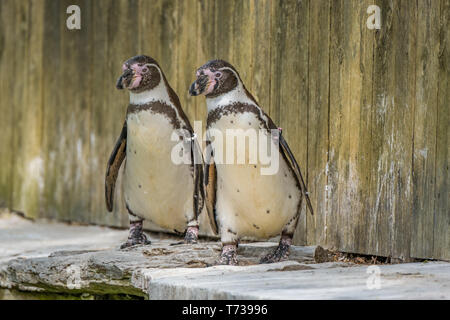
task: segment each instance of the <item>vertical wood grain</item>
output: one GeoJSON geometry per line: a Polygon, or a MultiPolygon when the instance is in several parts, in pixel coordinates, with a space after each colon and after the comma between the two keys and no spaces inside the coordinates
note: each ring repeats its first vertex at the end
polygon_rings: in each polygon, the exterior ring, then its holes
{"type": "MultiPolygon", "coordinates": [[[[308,18],[309,10],[309,1],[294,2],[290,0],[275,8],[274,14],[273,34],[271,47],[276,48],[277,54],[272,55],[271,66],[277,70],[275,75],[270,77],[271,91],[271,101],[274,108],[278,110],[279,122],[275,124],[283,129],[283,134],[299,164],[303,174],[306,174],[307,162],[307,122],[308,100],[308,66],[309,30],[308,18]]],[[[306,206],[304,201],[294,241],[298,243],[306,244],[306,216],[311,214],[305,211],[306,206]]]]}
{"type": "MultiPolygon", "coordinates": [[[[28,52],[30,44],[29,32],[31,32],[30,27],[30,6],[28,1],[18,1],[10,4],[13,8],[17,20],[14,28],[12,32],[14,36],[14,54],[11,62],[14,66],[13,73],[14,84],[11,89],[11,107],[13,110],[13,140],[14,156],[11,168],[13,181],[12,188],[12,207],[16,210],[23,211],[26,209],[31,209],[35,212],[37,208],[26,208],[21,201],[23,188],[29,181],[35,179],[33,175],[27,176],[33,170],[27,170],[27,162],[30,161],[25,144],[30,133],[28,129],[29,112],[37,111],[28,109],[29,96],[27,76],[28,74],[28,52]]],[[[31,195],[30,206],[34,202],[31,195]]],[[[11,82],[11,79],[6,80],[11,82]]]]}
{"type": "Polygon", "coordinates": [[[197,27],[198,7],[195,0],[191,2],[181,1],[177,3],[177,17],[178,21],[177,44],[178,53],[176,63],[176,67],[178,71],[177,76],[175,79],[168,81],[171,83],[179,98],[183,109],[186,114],[191,121],[191,125],[193,125],[193,120],[196,119],[197,109],[197,105],[200,99],[190,96],[188,92],[189,87],[193,80],[197,66],[197,27]]]}
{"type": "Polygon", "coordinates": [[[58,123],[61,123],[60,116],[60,91],[64,90],[60,88],[61,78],[62,59],[60,50],[61,34],[61,19],[60,17],[65,10],[59,1],[46,0],[45,5],[45,22],[44,27],[43,70],[53,70],[53,72],[44,72],[43,77],[45,88],[43,95],[43,133],[42,151],[44,159],[44,178],[45,184],[42,208],[42,216],[49,218],[62,218],[64,215],[64,209],[57,205],[57,199],[59,195],[57,188],[58,187],[58,175],[56,159],[58,148],[55,138],[60,136],[60,132],[56,131],[58,123]]]}
{"type": "Polygon", "coordinates": [[[411,257],[422,258],[429,256],[434,250],[433,228],[435,219],[436,165],[436,134],[438,109],[437,109],[439,65],[438,57],[439,53],[439,7],[435,1],[418,1],[417,16],[417,44],[416,67],[416,102],[414,120],[413,183],[414,183],[413,198],[411,257]]]}
{"type": "MultiPolygon", "coordinates": [[[[441,0],[440,9],[440,28],[439,33],[440,37],[439,62],[439,77],[437,122],[436,153],[436,162],[435,166],[436,174],[435,208],[434,231],[433,229],[434,240],[433,257],[437,259],[450,259],[450,220],[449,205],[450,191],[449,187],[450,177],[449,175],[450,149],[449,129],[450,125],[450,114],[449,110],[450,102],[450,82],[449,82],[450,68],[450,1],[446,0],[441,0]]],[[[428,252],[426,256],[430,256],[428,252]]]]}
{"type": "Polygon", "coordinates": [[[252,51],[251,64],[253,68],[251,84],[249,88],[255,98],[265,111],[270,114],[271,108],[270,92],[271,88],[271,49],[273,44],[271,34],[271,25],[274,19],[271,13],[270,1],[264,0],[262,1],[254,0],[254,32],[246,43],[250,44],[251,40],[252,51]]]}
{"type": "Polygon", "coordinates": [[[307,183],[311,197],[312,204],[316,214],[313,216],[307,214],[307,237],[308,243],[321,243],[325,241],[323,232],[324,224],[324,213],[327,194],[325,189],[326,183],[326,169],[327,163],[328,139],[329,89],[329,59],[330,25],[330,1],[310,1],[309,13],[309,83],[307,141],[307,183]]]}
{"type": "Polygon", "coordinates": [[[328,182],[326,186],[328,197],[328,207],[324,214],[327,238],[325,243],[331,243],[349,252],[359,252],[365,241],[365,213],[363,201],[365,193],[360,191],[366,187],[360,162],[358,156],[363,157],[362,150],[365,146],[363,141],[371,130],[367,125],[367,112],[371,107],[371,81],[369,77],[364,78],[362,69],[371,75],[372,60],[371,37],[366,32],[364,13],[366,8],[365,3],[360,2],[336,1],[332,3],[331,27],[330,68],[330,89],[329,136],[329,148],[327,168],[328,174],[328,182]]]}
{"type": "MultiPolygon", "coordinates": [[[[0,160],[2,165],[0,167],[0,206],[5,207],[12,207],[13,173],[12,168],[14,156],[15,148],[13,144],[13,136],[14,124],[13,126],[14,107],[11,94],[13,89],[14,84],[9,77],[3,77],[0,83],[0,111],[2,116],[0,118],[1,133],[0,138],[0,160]]],[[[16,20],[18,17],[13,10],[13,0],[9,0],[0,2],[0,66],[3,75],[14,75],[14,58],[15,44],[14,29],[17,24],[16,20]]]]}

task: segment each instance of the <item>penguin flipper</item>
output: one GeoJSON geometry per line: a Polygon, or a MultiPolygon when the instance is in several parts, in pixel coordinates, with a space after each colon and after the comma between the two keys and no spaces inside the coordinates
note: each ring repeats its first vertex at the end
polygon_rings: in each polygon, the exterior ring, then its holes
{"type": "Polygon", "coordinates": [[[218,235],[218,229],[216,217],[216,211],[215,207],[216,203],[216,193],[217,173],[215,164],[213,159],[211,155],[210,158],[206,158],[205,178],[204,182],[206,191],[206,207],[211,227],[214,233],[218,235]]]}
{"type": "Polygon", "coordinates": [[[199,216],[204,206],[205,198],[205,194],[203,180],[204,180],[203,163],[203,157],[197,140],[193,139],[192,141],[191,154],[191,159],[193,167],[194,175],[194,212],[196,219],[199,216]]]}
{"type": "Polygon", "coordinates": [[[281,147],[280,152],[281,152],[289,159],[291,167],[296,175],[301,187],[303,195],[304,195],[306,200],[307,206],[311,214],[314,215],[313,210],[307,189],[300,170],[299,166],[288,145],[281,133],[281,131],[280,130],[279,139],[280,145],[281,147]]]}
{"type": "Polygon", "coordinates": [[[112,152],[108,161],[105,179],[105,197],[107,210],[111,213],[113,209],[114,193],[116,181],[121,165],[126,156],[127,125],[125,121],[120,135],[112,152]]]}

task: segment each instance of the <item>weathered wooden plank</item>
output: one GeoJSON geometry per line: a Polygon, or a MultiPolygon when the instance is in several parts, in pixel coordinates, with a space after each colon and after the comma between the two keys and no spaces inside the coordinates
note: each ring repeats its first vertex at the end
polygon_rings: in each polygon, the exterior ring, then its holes
{"type": "MultiPolygon", "coordinates": [[[[111,0],[103,10],[108,10],[109,15],[107,22],[107,53],[109,58],[107,61],[107,77],[106,90],[104,94],[107,110],[113,110],[113,112],[108,112],[107,117],[103,114],[108,140],[106,150],[104,154],[104,161],[100,164],[106,169],[106,162],[122,127],[129,101],[129,93],[125,90],[116,90],[115,85],[117,79],[121,73],[121,67],[124,61],[138,54],[138,35],[140,28],[138,21],[139,5],[138,1],[127,1],[123,0],[119,1],[111,0]]],[[[122,179],[122,175],[120,175],[116,185],[116,190],[113,216],[115,221],[123,226],[128,226],[128,216],[125,207],[122,179]]],[[[101,171],[102,175],[98,177],[97,185],[104,186],[104,169],[101,171]]],[[[106,212],[104,205],[102,205],[103,213],[109,217],[110,214],[106,212]]],[[[151,33],[143,31],[143,39],[145,39],[145,35],[151,33]]],[[[101,197],[104,198],[104,192],[101,197]]]]}
{"type": "Polygon", "coordinates": [[[195,73],[197,61],[197,25],[196,21],[198,16],[198,7],[195,2],[179,1],[176,8],[177,14],[177,21],[178,28],[176,45],[178,50],[177,59],[174,63],[177,69],[177,77],[172,80],[169,79],[180,100],[183,109],[192,123],[196,118],[197,104],[200,99],[196,99],[190,96],[188,92],[189,87],[193,80],[195,73]]]}
{"type": "Polygon", "coordinates": [[[390,79],[389,88],[389,96],[393,96],[391,115],[389,121],[391,138],[386,141],[389,147],[390,176],[392,180],[387,184],[393,186],[386,197],[391,206],[391,214],[389,223],[391,230],[389,256],[408,261],[410,256],[412,197],[411,181],[412,177],[412,150],[414,114],[413,109],[414,100],[412,94],[415,88],[415,51],[416,45],[415,32],[417,8],[415,4],[408,1],[399,1],[394,3],[393,10],[393,57],[393,66],[389,71],[394,76],[390,79]],[[405,52],[409,53],[406,57],[405,52]]]}
{"type": "Polygon", "coordinates": [[[272,43],[271,42],[271,22],[272,22],[270,1],[263,0],[262,1],[254,0],[254,26],[255,30],[252,36],[253,48],[251,62],[253,68],[251,86],[249,86],[253,95],[260,105],[266,112],[270,114],[271,108],[270,92],[271,90],[271,63],[270,56],[272,43]]]}
{"type": "MultiPolygon", "coordinates": [[[[154,17],[159,20],[160,24],[157,28],[159,37],[158,41],[150,44],[153,48],[157,43],[161,48],[161,56],[158,61],[160,63],[169,82],[173,84],[175,90],[178,91],[175,86],[178,75],[179,67],[177,63],[179,50],[177,45],[179,42],[178,40],[180,36],[178,32],[181,30],[178,22],[177,3],[171,0],[164,0],[161,4],[161,13],[159,17],[154,17]]],[[[182,27],[187,29],[187,25],[182,27]]]]}
{"type": "MultiPolygon", "coordinates": [[[[354,4],[358,14],[353,18],[358,20],[353,22],[358,28],[359,36],[353,33],[353,45],[358,48],[359,66],[354,64],[355,72],[357,72],[357,78],[359,83],[358,88],[360,91],[359,97],[354,101],[359,113],[359,123],[354,124],[358,129],[357,133],[358,139],[357,152],[355,152],[355,145],[352,145],[350,153],[352,155],[358,175],[359,186],[357,195],[355,195],[359,202],[357,203],[358,209],[355,213],[354,220],[355,244],[353,245],[355,252],[364,253],[369,252],[369,241],[371,234],[368,229],[374,230],[373,225],[369,226],[370,216],[367,209],[374,196],[371,192],[370,186],[371,174],[371,150],[372,128],[371,122],[372,118],[373,102],[373,86],[374,54],[375,30],[370,30],[366,24],[368,16],[367,8],[374,3],[369,0],[354,4]]],[[[350,132],[351,137],[354,133],[350,132]]]]}
{"type": "Polygon", "coordinates": [[[373,36],[373,32],[366,27],[366,9],[372,3],[361,1],[336,1],[332,3],[331,13],[330,76],[329,150],[327,168],[328,182],[326,186],[328,193],[328,200],[324,220],[327,245],[340,248],[345,251],[354,252],[364,251],[367,246],[367,223],[366,204],[370,196],[368,185],[369,176],[367,175],[370,152],[370,113],[372,102],[373,36]]]}
{"type": "Polygon", "coordinates": [[[336,1],[331,3],[331,17],[330,68],[330,87],[329,134],[329,144],[328,157],[326,169],[322,174],[327,175],[328,181],[325,186],[328,199],[326,209],[323,213],[327,229],[325,236],[327,237],[326,241],[337,247],[341,247],[343,243],[348,235],[348,228],[340,225],[347,217],[350,212],[341,210],[340,201],[340,194],[344,192],[347,182],[343,171],[347,169],[347,178],[348,176],[348,166],[346,166],[348,159],[348,135],[350,98],[349,94],[350,90],[349,71],[350,56],[349,48],[351,44],[349,37],[350,31],[353,26],[347,20],[351,19],[351,11],[350,4],[346,1],[336,1]]]}
{"type": "MultiPolygon", "coordinates": [[[[283,129],[283,133],[302,170],[306,175],[307,153],[307,123],[308,101],[308,64],[309,30],[308,20],[309,10],[309,1],[288,1],[278,4],[274,9],[272,17],[274,21],[272,29],[271,47],[279,54],[272,55],[271,66],[276,70],[274,74],[267,74],[266,82],[270,77],[272,111],[278,109],[279,120],[276,124],[283,129]]],[[[301,216],[295,234],[294,243],[299,244],[306,244],[306,214],[311,214],[305,211],[305,205],[303,205],[301,216]]]]}
{"type": "Polygon", "coordinates": [[[12,167],[14,159],[15,148],[13,144],[14,116],[14,106],[11,100],[14,84],[12,75],[14,75],[15,62],[15,32],[16,20],[20,17],[15,14],[13,0],[0,1],[0,67],[3,76],[0,82],[0,113],[1,111],[0,124],[2,131],[0,138],[0,207],[12,207],[13,173],[12,167]]]}
{"type": "MultiPolygon", "coordinates": [[[[44,81],[48,81],[48,90],[44,96],[44,150],[46,156],[44,177],[47,187],[45,191],[45,210],[48,217],[66,220],[71,219],[73,201],[77,199],[77,195],[70,192],[75,182],[75,177],[70,169],[73,158],[76,154],[71,148],[76,137],[75,121],[71,133],[66,126],[68,122],[67,118],[72,114],[73,101],[69,99],[73,97],[74,91],[69,86],[74,85],[72,72],[75,68],[70,68],[70,60],[71,50],[67,50],[68,40],[65,36],[67,30],[66,23],[66,9],[70,4],[61,1],[56,4],[48,2],[45,15],[47,23],[44,30],[45,41],[49,43],[49,48],[45,48],[43,65],[46,70],[55,70],[51,73],[44,73],[44,81]],[[72,96],[67,96],[70,91],[72,96]]],[[[83,219],[83,215],[79,215],[78,219],[83,219]]]]}
{"type": "MultiPolygon", "coordinates": [[[[233,48],[233,40],[231,35],[233,31],[233,10],[235,1],[229,0],[225,0],[223,1],[218,1],[215,3],[214,20],[215,28],[214,26],[215,37],[214,35],[215,58],[219,59],[223,59],[229,62],[234,65],[232,50],[233,48]]],[[[235,66],[238,70],[239,70],[239,66],[235,66]]]]}
{"type": "Polygon", "coordinates": [[[44,7],[37,2],[31,1],[28,4],[28,16],[26,21],[28,29],[27,39],[25,41],[26,47],[25,60],[20,64],[25,70],[25,78],[21,80],[26,84],[26,90],[22,93],[24,97],[24,105],[20,107],[24,108],[23,122],[24,130],[19,133],[23,138],[22,149],[15,162],[17,173],[21,176],[22,182],[16,185],[14,190],[13,207],[19,211],[26,212],[30,217],[35,217],[39,216],[42,194],[44,186],[43,175],[43,160],[41,152],[41,147],[43,131],[42,125],[43,115],[42,95],[44,83],[42,78],[43,74],[42,63],[43,40],[44,18],[44,7]]]}
{"type": "MultiPolygon", "coordinates": [[[[348,32],[348,44],[346,49],[345,62],[348,68],[348,73],[345,85],[347,86],[344,94],[349,96],[343,102],[349,105],[344,105],[345,111],[342,119],[344,131],[341,138],[344,139],[343,150],[341,150],[339,161],[341,165],[341,177],[344,179],[343,184],[344,188],[339,200],[340,208],[339,217],[342,217],[340,230],[345,232],[342,243],[342,250],[349,251],[357,251],[359,243],[364,241],[364,234],[357,222],[363,210],[360,193],[361,187],[361,173],[358,161],[358,155],[360,144],[361,134],[365,133],[366,128],[360,128],[361,118],[361,98],[363,83],[360,68],[360,51],[361,35],[360,28],[366,28],[360,19],[359,14],[364,9],[361,2],[345,2],[343,6],[348,7],[348,18],[346,24],[351,26],[348,32]],[[353,133],[358,128],[358,134],[353,133]]],[[[345,34],[346,30],[341,30],[345,34]]]]}
{"type": "Polygon", "coordinates": [[[381,29],[376,34],[374,69],[373,97],[374,105],[372,120],[372,140],[370,185],[369,220],[370,231],[368,251],[373,254],[385,256],[395,256],[402,259],[409,259],[410,220],[411,204],[412,195],[410,186],[412,167],[411,151],[412,147],[413,101],[410,94],[414,89],[414,63],[415,55],[405,56],[404,52],[415,47],[414,39],[410,37],[410,32],[414,32],[411,22],[415,16],[415,5],[408,3],[382,1],[377,4],[381,7],[382,19],[381,29]],[[397,240],[403,246],[396,246],[397,240]]]}
{"type": "Polygon", "coordinates": [[[115,88],[115,82],[120,74],[123,56],[118,57],[116,62],[110,55],[114,54],[114,48],[109,48],[113,35],[108,32],[108,22],[116,12],[112,12],[113,1],[93,1],[91,5],[91,35],[89,42],[91,47],[92,75],[90,84],[97,94],[91,94],[90,143],[90,171],[91,177],[90,186],[91,190],[90,219],[93,223],[120,226],[122,221],[127,224],[126,214],[121,199],[121,184],[117,182],[115,209],[112,213],[106,212],[104,192],[104,173],[106,169],[106,163],[121,129],[124,120],[127,103],[127,96],[115,88]],[[112,58],[105,59],[106,55],[112,58]]]}
{"type": "Polygon", "coordinates": [[[253,45],[252,38],[254,33],[255,19],[251,19],[254,15],[254,7],[251,0],[247,0],[245,1],[234,1],[230,19],[231,25],[231,43],[230,62],[236,67],[243,82],[248,88],[252,88],[252,76],[253,68],[252,63],[253,45]]]}
{"type": "MultiPolygon", "coordinates": [[[[196,54],[197,54],[195,62],[192,66],[187,66],[189,85],[195,80],[195,73],[198,67],[199,67],[208,61],[217,57],[216,48],[214,45],[215,41],[215,22],[214,18],[215,14],[215,2],[211,1],[197,1],[196,34],[196,54]]],[[[205,132],[207,111],[205,102],[198,99],[190,98],[195,101],[196,111],[194,120],[202,121],[203,132],[205,132]]]]}
{"type": "Polygon", "coordinates": [[[383,148],[388,147],[386,143],[386,138],[389,134],[388,119],[392,107],[392,97],[386,95],[389,89],[392,64],[390,64],[393,50],[392,45],[392,19],[393,13],[389,1],[381,1],[376,3],[381,7],[382,26],[375,34],[373,85],[372,131],[372,140],[370,186],[369,184],[371,199],[369,209],[369,222],[370,228],[369,248],[373,248],[378,255],[389,256],[389,246],[390,236],[389,219],[390,209],[388,201],[389,197],[388,186],[393,176],[389,175],[390,164],[388,160],[389,154],[383,148]]]}
{"type": "MultiPolygon", "coordinates": [[[[215,1],[197,1],[196,32],[196,38],[195,42],[196,46],[196,61],[194,65],[185,67],[181,66],[181,68],[187,68],[187,79],[189,79],[189,86],[195,79],[195,75],[196,69],[202,65],[207,61],[216,58],[216,49],[214,45],[215,41],[215,24],[214,20],[215,12],[215,1]]],[[[195,117],[191,119],[193,127],[194,125],[194,121],[201,121],[202,134],[205,135],[206,125],[206,119],[207,113],[206,104],[204,100],[191,96],[189,100],[194,100],[196,108],[195,117]]],[[[212,235],[213,233],[210,226],[209,218],[205,208],[199,218],[200,232],[204,234],[212,235]]],[[[205,148],[205,142],[201,140],[204,138],[199,136],[199,141],[205,148]]]]}
{"type": "MultiPolygon", "coordinates": [[[[92,3],[88,0],[84,0],[80,2],[80,8],[82,12],[82,28],[76,32],[76,36],[74,45],[71,49],[74,53],[71,64],[74,76],[74,96],[78,95],[75,106],[76,110],[80,110],[77,115],[79,132],[74,135],[77,136],[76,145],[76,152],[77,156],[74,171],[76,175],[80,175],[80,179],[71,191],[72,193],[77,194],[71,219],[76,218],[80,212],[85,212],[82,222],[88,223],[92,221],[91,216],[94,216],[99,212],[90,210],[92,198],[90,189],[85,186],[91,186],[97,175],[93,175],[90,169],[91,147],[91,137],[90,131],[91,125],[92,103],[91,97],[95,94],[95,89],[92,71],[94,67],[92,63],[93,52],[91,43],[92,29],[92,3]]],[[[68,5],[74,4],[72,0],[68,5]]],[[[71,95],[66,96],[70,99],[71,95]]]]}
{"type": "Polygon", "coordinates": [[[45,5],[45,21],[44,28],[43,67],[44,70],[54,70],[54,72],[44,72],[43,77],[43,81],[45,84],[45,89],[43,93],[43,120],[42,124],[44,132],[43,134],[42,149],[44,161],[44,177],[45,185],[42,205],[41,210],[42,216],[48,218],[62,218],[64,209],[59,207],[56,203],[58,182],[56,160],[56,155],[58,152],[58,144],[55,143],[54,137],[60,135],[56,130],[59,122],[60,97],[64,87],[60,87],[61,82],[61,57],[60,46],[61,36],[60,38],[61,29],[60,25],[61,21],[60,16],[65,11],[60,5],[59,1],[46,0],[45,5]]]}
{"type": "Polygon", "coordinates": [[[153,1],[141,0],[139,3],[139,11],[140,13],[138,22],[139,24],[139,29],[138,36],[139,42],[138,46],[141,53],[155,58],[158,62],[162,63],[163,48],[163,44],[157,45],[163,36],[163,28],[165,23],[168,27],[167,17],[163,12],[163,8],[164,0],[159,0],[153,1]]]}
{"type": "Polygon", "coordinates": [[[312,205],[316,213],[314,216],[307,214],[307,235],[308,243],[324,243],[324,235],[323,231],[324,223],[323,219],[327,194],[325,190],[326,180],[326,176],[325,172],[327,164],[328,140],[329,88],[329,64],[330,18],[330,1],[311,1],[309,9],[309,84],[308,111],[308,136],[307,141],[308,145],[307,158],[307,183],[311,196],[312,205]]]}
{"type": "Polygon", "coordinates": [[[450,70],[450,1],[446,0],[441,0],[440,7],[440,28],[439,32],[440,38],[439,61],[438,90],[436,153],[436,165],[435,163],[436,177],[435,206],[434,228],[433,232],[434,236],[433,257],[437,259],[443,259],[450,260],[450,222],[449,203],[450,193],[449,184],[450,178],[449,174],[450,138],[449,140],[450,114],[449,110],[450,102],[450,84],[449,80],[450,70]]]}
{"type": "Polygon", "coordinates": [[[27,129],[28,95],[27,71],[28,52],[30,40],[28,36],[30,29],[29,21],[30,9],[28,2],[21,1],[10,4],[14,9],[13,13],[17,18],[15,26],[13,30],[14,40],[14,68],[13,72],[14,76],[14,86],[12,87],[11,104],[11,108],[13,108],[13,136],[14,160],[11,168],[13,176],[12,195],[12,207],[16,210],[24,210],[21,204],[21,196],[22,188],[28,179],[25,175],[27,151],[25,148],[25,144],[27,136],[27,129]]]}
{"type": "Polygon", "coordinates": [[[436,148],[437,108],[439,64],[439,7],[435,1],[419,1],[417,11],[417,32],[416,91],[416,101],[414,123],[413,181],[414,185],[413,197],[411,257],[422,258],[430,257],[433,252],[433,231],[435,211],[436,176],[436,148]]]}
{"type": "Polygon", "coordinates": [[[351,17],[352,31],[350,37],[349,55],[351,92],[350,93],[350,119],[348,129],[348,136],[349,168],[346,192],[341,196],[342,208],[341,213],[347,212],[348,216],[347,222],[349,235],[345,242],[345,247],[355,252],[368,252],[368,234],[366,230],[368,218],[366,207],[372,195],[368,192],[370,167],[370,150],[371,128],[370,124],[372,105],[373,62],[374,30],[368,29],[366,23],[368,15],[366,10],[372,2],[352,2],[351,17]]]}
{"type": "MultiPolygon", "coordinates": [[[[109,154],[113,148],[114,142],[113,132],[108,131],[108,123],[104,116],[109,112],[116,112],[124,116],[124,111],[120,109],[119,105],[110,106],[107,102],[109,92],[114,92],[114,84],[109,74],[108,66],[108,62],[105,58],[105,52],[108,52],[108,42],[107,23],[109,15],[106,2],[93,1],[90,8],[92,12],[90,25],[91,27],[91,33],[89,43],[91,47],[92,60],[91,80],[90,85],[95,87],[98,94],[91,94],[90,137],[90,151],[89,166],[91,177],[90,186],[91,192],[90,213],[90,220],[94,223],[102,223],[110,225],[116,225],[118,219],[114,216],[117,211],[108,214],[105,207],[103,175],[109,154]]],[[[116,68],[117,78],[120,70],[116,64],[116,68]]]]}
{"type": "Polygon", "coordinates": [[[279,86],[283,75],[278,71],[281,64],[282,54],[283,54],[281,49],[280,51],[278,45],[283,42],[285,35],[280,28],[285,26],[280,19],[282,15],[282,4],[273,0],[270,4],[270,31],[269,29],[270,45],[269,67],[270,72],[267,79],[270,84],[270,91],[269,95],[270,107],[266,110],[275,123],[280,123],[280,115],[279,86]]]}
{"type": "MultiPolygon", "coordinates": [[[[188,3],[169,1],[171,0],[161,0],[153,1],[139,0],[139,6],[138,19],[133,19],[140,25],[137,33],[139,53],[151,56],[157,60],[164,72],[167,79],[180,98],[178,84],[178,73],[181,71],[179,65],[179,46],[186,41],[185,36],[193,37],[192,34],[185,33],[184,29],[194,28],[188,25],[195,19],[186,17],[183,21],[186,25],[181,25],[178,20],[184,18],[182,14],[178,14],[179,10],[187,9],[188,3]]],[[[185,53],[191,55],[196,52],[185,53]]],[[[187,92],[188,89],[183,89],[187,92]]]]}
{"type": "Polygon", "coordinates": [[[53,145],[54,159],[55,174],[48,177],[54,181],[55,186],[53,202],[58,209],[59,218],[66,220],[78,219],[83,222],[87,221],[85,213],[89,211],[90,191],[85,187],[90,185],[89,158],[89,133],[90,107],[87,103],[87,98],[89,94],[90,66],[90,54],[88,41],[90,28],[90,13],[88,1],[60,1],[60,13],[56,16],[60,18],[60,58],[61,68],[56,72],[60,73],[60,84],[64,82],[64,88],[56,91],[60,96],[59,104],[55,106],[58,110],[58,117],[55,122],[47,124],[45,131],[53,145]],[[81,30],[69,30],[66,25],[66,8],[73,4],[79,5],[81,12],[81,30]]]}

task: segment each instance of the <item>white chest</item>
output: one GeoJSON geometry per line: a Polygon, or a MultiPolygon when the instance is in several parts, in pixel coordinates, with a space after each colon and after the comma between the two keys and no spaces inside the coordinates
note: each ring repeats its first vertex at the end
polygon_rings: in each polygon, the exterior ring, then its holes
{"type": "Polygon", "coordinates": [[[296,181],[284,159],[280,156],[279,152],[270,136],[261,133],[261,118],[253,112],[244,112],[242,113],[230,113],[222,116],[209,127],[208,135],[213,135],[215,141],[222,139],[222,146],[213,142],[214,155],[217,171],[217,202],[216,206],[220,223],[236,232],[241,236],[250,236],[260,238],[266,238],[278,234],[286,223],[297,213],[300,191],[297,187],[296,181]],[[262,144],[271,145],[268,150],[261,150],[261,139],[265,139],[262,144]],[[274,170],[269,170],[271,174],[262,173],[272,166],[274,170]],[[245,148],[239,147],[238,140],[242,141],[245,148]],[[230,131],[235,143],[230,144],[230,131]],[[217,139],[216,135],[223,137],[217,139]]]}
{"type": "Polygon", "coordinates": [[[127,117],[127,152],[125,174],[125,199],[130,209],[138,215],[149,220],[166,229],[181,229],[186,222],[186,215],[192,211],[193,181],[190,165],[173,163],[172,152],[179,141],[171,141],[174,130],[169,118],[163,114],[146,110],[135,113],[129,113],[127,117]]]}

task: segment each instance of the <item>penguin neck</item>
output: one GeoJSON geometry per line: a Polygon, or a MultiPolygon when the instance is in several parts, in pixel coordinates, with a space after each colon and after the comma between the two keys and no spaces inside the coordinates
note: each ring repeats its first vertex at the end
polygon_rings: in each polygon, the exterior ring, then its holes
{"type": "Polygon", "coordinates": [[[166,86],[164,80],[161,80],[158,85],[151,89],[138,93],[130,92],[130,104],[139,105],[143,105],[148,104],[152,102],[158,101],[165,102],[171,104],[170,97],[166,86]]]}
{"type": "Polygon", "coordinates": [[[240,103],[258,106],[252,98],[247,91],[243,85],[241,81],[238,81],[238,85],[233,89],[227,92],[216,97],[206,98],[207,109],[208,113],[213,111],[218,108],[219,108],[236,103],[240,103]]]}

